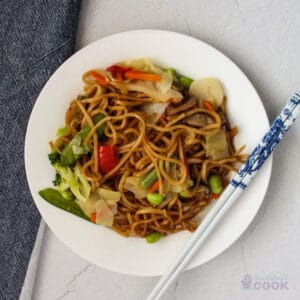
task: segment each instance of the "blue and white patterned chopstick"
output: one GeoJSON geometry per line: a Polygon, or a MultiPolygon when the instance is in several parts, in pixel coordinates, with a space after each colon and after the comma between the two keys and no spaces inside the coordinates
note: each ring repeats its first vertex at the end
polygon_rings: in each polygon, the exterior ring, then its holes
{"type": "Polygon", "coordinates": [[[287,104],[283,109],[280,114],[275,120],[272,125],[270,129],[265,135],[250,155],[245,163],[233,180],[229,183],[235,187],[238,186],[243,189],[245,189],[247,184],[242,178],[247,174],[252,176],[250,177],[254,177],[256,173],[264,163],[265,161],[273,151],[276,146],[281,140],[284,135],[292,125],[295,121],[300,109],[300,93],[295,93],[290,99],[287,104]]]}
{"type": "Polygon", "coordinates": [[[168,287],[184,268],[196,252],[223,217],[247,186],[250,181],[257,173],[266,160],[268,158],[282,138],[295,121],[300,111],[300,93],[295,93],[273,123],[269,131],[266,133],[250,155],[245,163],[224,191],[218,200],[207,215],[194,233],[192,237],[175,262],[170,267],[163,277],[158,282],[146,300],[159,300],[168,287]]]}

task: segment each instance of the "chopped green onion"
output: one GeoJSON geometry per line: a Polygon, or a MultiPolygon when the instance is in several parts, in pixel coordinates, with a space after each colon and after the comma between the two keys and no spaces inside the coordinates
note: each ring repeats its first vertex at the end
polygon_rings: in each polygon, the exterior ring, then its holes
{"type": "Polygon", "coordinates": [[[141,187],[145,189],[146,190],[151,186],[152,186],[153,183],[157,181],[158,177],[157,178],[157,173],[155,169],[153,169],[141,182],[141,187]]]}
{"type": "Polygon", "coordinates": [[[193,81],[191,78],[185,76],[181,76],[179,79],[180,83],[186,88],[189,88],[191,84],[193,81]]]}
{"type": "Polygon", "coordinates": [[[208,184],[211,192],[215,194],[219,194],[221,193],[223,189],[222,182],[220,176],[214,174],[209,177],[208,184]]]}
{"type": "Polygon", "coordinates": [[[163,196],[159,195],[161,194],[155,193],[151,193],[147,194],[147,200],[153,205],[159,205],[163,200],[163,196]]]}
{"type": "Polygon", "coordinates": [[[146,238],[147,243],[154,243],[159,240],[162,236],[162,234],[158,232],[153,232],[149,234],[148,234],[146,238]]]}

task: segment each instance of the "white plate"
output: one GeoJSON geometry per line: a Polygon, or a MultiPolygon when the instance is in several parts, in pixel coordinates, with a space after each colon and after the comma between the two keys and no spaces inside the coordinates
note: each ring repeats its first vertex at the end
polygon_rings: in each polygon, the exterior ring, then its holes
{"type": "MultiPolygon", "coordinates": [[[[64,126],[64,114],[71,100],[81,93],[83,85],[81,79],[82,74],[86,71],[93,68],[104,68],[116,62],[130,58],[149,57],[153,59],[155,63],[164,67],[173,67],[181,73],[194,78],[200,78],[208,76],[218,77],[224,86],[228,101],[229,116],[232,125],[239,125],[239,134],[235,144],[239,146],[246,143],[248,152],[252,149],[269,126],[268,118],[260,99],[251,83],[239,68],[230,60],[221,53],[207,44],[191,37],[172,32],[152,30],[138,30],[116,34],[95,42],[80,50],[67,60],[52,76],[42,90],[33,109],[27,129],[25,145],[25,162],[28,181],[33,198],[42,216],[48,225],[59,238],[76,253],[97,265],[118,272],[136,275],[161,275],[176,257],[191,236],[190,232],[181,232],[164,238],[154,244],[147,244],[144,239],[136,238],[124,238],[107,228],[92,224],[52,206],[39,197],[38,190],[51,186],[54,175],[54,169],[50,166],[47,156],[49,152],[48,141],[55,138],[56,128],[64,126]]],[[[237,240],[254,218],[263,200],[270,178],[272,161],[269,160],[247,190],[207,241],[204,246],[190,263],[188,269],[201,265],[220,254],[237,240]]]]}

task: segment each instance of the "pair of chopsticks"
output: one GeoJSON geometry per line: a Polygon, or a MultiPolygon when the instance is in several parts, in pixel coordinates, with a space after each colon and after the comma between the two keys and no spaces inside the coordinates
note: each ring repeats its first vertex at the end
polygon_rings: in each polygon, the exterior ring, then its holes
{"type": "Polygon", "coordinates": [[[175,262],[170,267],[167,272],[163,275],[146,300],[159,300],[164,293],[173,281],[184,268],[219,222],[249,184],[251,180],[258,172],[261,167],[273,151],[284,135],[294,123],[300,110],[300,93],[295,93],[290,99],[279,115],[273,123],[270,129],[263,137],[259,143],[252,152],[245,163],[231,181],[218,200],[199,226],[175,262]]]}

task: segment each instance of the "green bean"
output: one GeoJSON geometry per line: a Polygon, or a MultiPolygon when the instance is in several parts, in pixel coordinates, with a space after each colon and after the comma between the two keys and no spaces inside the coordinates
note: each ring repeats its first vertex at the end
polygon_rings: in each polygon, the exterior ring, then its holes
{"type": "Polygon", "coordinates": [[[211,192],[215,194],[219,194],[221,193],[223,189],[222,182],[220,176],[214,174],[209,177],[208,184],[211,192]]]}
{"type": "Polygon", "coordinates": [[[153,183],[157,181],[158,177],[157,178],[157,173],[155,169],[153,169],[141,182],[141,187],[147,190],[153,183]]]}
{"type": "Polygon", "coordinates": [[[89,220],[89,219],[83,212],[78,204],[73,200],[67,200],[61,195],[59,191],[51,188],[46,188],[46,189],[39,191],[39,195],[48,202],[53,205],[59,208],[75,215],[84,219],[89,220]]]}
{"type": "Polygon", "coordinates": [[[159,240],[162,236],[162,234],[158,232],[153,232],[149,234],[146,237],[147,244],[148,243],[153,243],[159,240]]]}
{"type": "Polygon", "coordinates": [[[183,87],[188,89],[193,81],[191,78],[185,76],[181,76],[179,79],[180,83],[184,86],[183,87]]]}
{"type": "Polygon", "coordinates": [[[163,200],[163,196],[159,195],[161,194],[155,193],[151,193],[147,194],[147,200],[153,205],[159,205],[163,200]]]}

